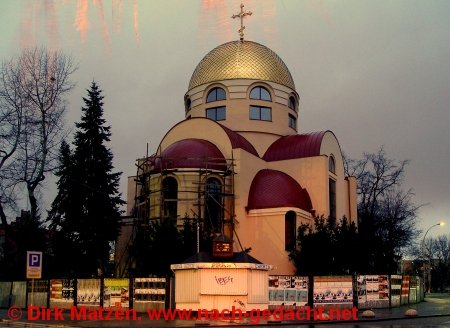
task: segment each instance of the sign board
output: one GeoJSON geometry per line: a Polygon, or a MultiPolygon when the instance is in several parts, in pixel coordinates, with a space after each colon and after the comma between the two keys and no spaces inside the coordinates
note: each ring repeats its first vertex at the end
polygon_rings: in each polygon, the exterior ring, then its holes
{"type": "Polygon", "coordinates": [[[42,273],[42,252],[34,251],[27,251],[27,256],[26,275],[27,279],[41,279],[42,273]]]}

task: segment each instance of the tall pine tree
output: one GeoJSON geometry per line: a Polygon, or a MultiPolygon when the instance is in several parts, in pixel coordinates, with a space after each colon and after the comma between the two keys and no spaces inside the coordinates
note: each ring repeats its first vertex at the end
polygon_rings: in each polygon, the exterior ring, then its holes
{"type": "Polygon", "coordinates": [[[77,129],[74,139],[74,154],[66,156],[72,160],[60,163],[66,168],[61,168],[59,172],[58,194],[53,205],[51,219],[53,224],[60,224],[59,233],[65,238],[69,239],[71,246],[76,248],[76,253],[71,260],[75,263],[76,276],[90,276],[104,273],[108,268],[111,245],[116,239],[119,233],[120,205],[124,203],[118,190],[121,173],[113,173],[113,156],[111,150],[104,145],[110,141],[111,134],[110,129],[103,117],[103,99],[102,92],[96,83],[92,82],[87,98],[83,98],[85,105],[82,109],[81,121],[76,124],[77,129]]]}
{"type": "Polygon", "coordinates": [[[47,252],[47,258],[50,263],[49,268],[54,277],[71,276],[76,276],[82,257],[79,251],[80,247],[80,240],[79,238],[81,229],[79,219],[81,212],[80,199],[79,195],[81,191],[73,180],[74,163],[69,144],[64,141],[61,144],[59,156],[59,166],[55,173],[58,178],[57,185],[58,191],[48,215],[50,237],[47,252]]]}

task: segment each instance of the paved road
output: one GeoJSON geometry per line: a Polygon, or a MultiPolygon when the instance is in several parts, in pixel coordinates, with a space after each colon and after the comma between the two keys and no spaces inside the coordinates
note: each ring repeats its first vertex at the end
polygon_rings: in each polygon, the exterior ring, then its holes
{"type": "Polygon", "coordinates": [[[12,321],[7,316],[12,314],[5,310],[0,310],[0,327],[11,327],[22,328],[22,327],[37,328],[52,327],[50,328],[63,327],[99,328],[106,327],[111,328],[134,327],[138,328],[149,327],[161,328],[184,327],[191,327],[208,326],[212,327],[235,326],[258,326],[275,325],[279,327],[307,326],[322,327],[329,327],[331,323],[335,327],[360,327],[358,326],[383,327],[438,326],[446,326],[450,327],[450,293],[446,294],[431,294],[426,297],[426,301],[418,304],[389,309],[372,309],[375,314],[375,318],[371,319],[362,318],[363,310],[359,311],[357,320],[352,320],[344,322],[340,321],[316,322],[318,321],[288,321],[278,322],[261,320],[256,324],[252,324],[249,320],[243,321],[232,321],[228,320],[210,321],[178,320],[167,321],[161,320],[149,320],[145,314],[138,314],[141,319],[135,318],[129,318],[129,320],[115,320],[109,321],[91,320],[71,321],[67,314],[63,319],[51,320],[47,321],[43,320],[30,321],[26,320],[26,313],[22,313],[23,318],[18,321],[12,321]],[[405,312],[411,309],[417,310],[418,317],[409,317],[405,316],[405,312]]]}

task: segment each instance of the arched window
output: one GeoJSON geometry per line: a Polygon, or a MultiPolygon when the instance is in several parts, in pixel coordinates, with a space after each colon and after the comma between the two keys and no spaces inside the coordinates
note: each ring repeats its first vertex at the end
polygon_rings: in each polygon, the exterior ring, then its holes
{"type": "Polygon", "coordinates": [[[163,217],[177,218],[177,212],[178,184],[176,179],[172,177],[166,177],[162,183],[163,205],[163,217]]]}
{"type": "Polygon", "coordinates": [[[334,179],[330,178],[329,179],[329,205],[330,211],[329,216],[333,218],[336,218],[336,182],[334,179]]]}
{"type": "Polygon", "coordinates": [[[222,230],[223,213],[222,202],[222,185],[218,178],[208,178],[206,184],[205,207],[205,223],[206,227],[215,232],[221,232],[222,230]]]}
{"type": "Polygon", "coordinates": [[[266,88],[258,86],[253,88],[250,93],[250,99],[262,100],[267,101],[271,101],[271,97],[270,93],[266,88]]]}
{"type": "Polygon", "coordinates": [[[286,251],[290,251],[294,249],[296,245],[296,213],[293,211],[288,211],[285,215],[285,249],[286,251]]]}
{"type": "Polygon", "coordinates": [[[288,102],[288,107],[294,110],[295,110],[296,105],[296,101],[294,97],[292,96],[290,96],[288,102]]]}
{"type": "Polygon", "coordinates": [[[211,102],[223,100],[226,100],[226,94],[224,89],[217,87],[215,88],[214,88],[208,93],[206,102],[211,102]]]}
{"type": "Polygon", "coordinates": [[[333,156],[331,154],[329,157],[329,171],[333,173],[335,173],[335,161],[333,156]]]}

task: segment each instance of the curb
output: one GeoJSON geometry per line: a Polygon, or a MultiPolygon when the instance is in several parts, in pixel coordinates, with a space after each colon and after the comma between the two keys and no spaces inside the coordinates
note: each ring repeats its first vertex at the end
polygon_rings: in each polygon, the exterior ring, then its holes
{"type": "MultiPolygon", "coordinates": [[[[450,316],[450,312],[446,314],[419,315],[413,317],[409,316],[390,317],[382,318],[358,318],[358,320],[338,320],[328,321],[324,320],[300,321],[274,321],[255,323],[242,323],[234,322],[233,326],[276,326],[283,325],[281,326],[294,325],[306,325],[304,324],[313,325],[322,325],[345,324],[354,324],[370,322],[378,322],[398,320],[410,320],[428,318],[439,317],[443,317],[450,316]]],[[[209,327],[224,327],[224,325],[211,324],[211,321],[209,327]]]]}

